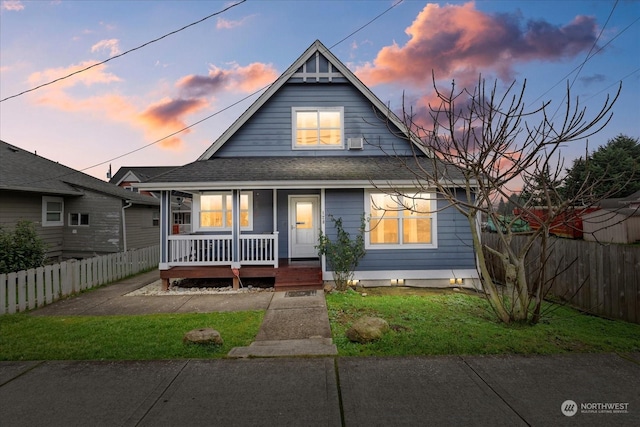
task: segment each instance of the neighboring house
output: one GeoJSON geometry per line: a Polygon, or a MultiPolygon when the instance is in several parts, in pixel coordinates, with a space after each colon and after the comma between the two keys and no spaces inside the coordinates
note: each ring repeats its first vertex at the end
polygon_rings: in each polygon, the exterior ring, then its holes
{"type": "Polygon", "coordinates": [[[161,193],[161,277],[166,280],[176,277],[229,277],[234,269],[242,277],[274,275],[276,288],[284,289],[295,273],[283,274],[303,259],[306,267],[316,262],[319,276],[326,281],[332,280],[331,266],[323,259],[318,260],[318,230],[335,237],[335,231],[330,216],[342,218],[346,230],[355,237],[363,213],[369,219],[366,235],[366,253],[356,269],[354,279],[366,286],[399,284],[421,286],[449,286],[453,279],[464,279],[463,286],[477,278],[475,258],[468,222],[433,191],[416,188],[415,175],[403,165],[403,159],[415,167],[433,168],[433,163],[416,140],[412,140],[398,118],[320,42],[316,41],[210,147],[196,161],[139,184],[140,189],[161,193]],[[177,236],[170,233],[170,193],[176,190],[193,195],[192,223],[194,234],[177,236]],[[385,192],[390,187],[403,189],[408,197],[401,201],[385,192]],[[420,213],[403,210],[401,203],[416,203],[420,213]],[[412,156],[413,151],[419,153],[417,165],[412,156]],[[385,153],[404,156],[396,160],[385,153]]]}
{"type": "Polygon", "coordinates": [[[627,244],[640,242],[640,191],[624,198],[610,199],[603,200],[600,205],[601,209],[588,213],[583,216],[584,240],[589,241],[597,241],[601,243],[618,243],[627,244]]]}
{"type": "MultiPolygon", "coordinates": [[[[119,186],[128,190],[155,197],[159,197],[155,193],[147,191],[141,191],[133,185],[140,183],[145,182],[152,178],[173,170],[177,166],[123,166],[110,178],[109,182],[119,186]]],[[[191,198],[189,194],[174,192],[171,197],[172,201],[172,215],[173,219],[172,234],[183,234],[191,232],[191,198]]]]}
{"type": "Polygon", "coordinates": [[[0,226],[12,229],[19,220],[27,220],[35,223],[38,234],[48,245],[47,257],[53,259],[82,258],[157,245],[159,241],[159,201],[155,198],[134,193],[21,149],[0,140],[0,226]]]}

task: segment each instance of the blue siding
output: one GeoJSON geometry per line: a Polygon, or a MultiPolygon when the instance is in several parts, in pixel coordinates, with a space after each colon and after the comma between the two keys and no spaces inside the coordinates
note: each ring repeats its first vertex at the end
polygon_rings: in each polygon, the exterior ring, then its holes
{"type": "Polygon", "coordinates": [[[216,157],[269,156],[360,156],[385,155],[377,146],[383,147],[388,152],[396,152],[400,154],[411,154],[408,140],[392,135],[397,132],[396,128],[391,132],[381,118],[382,114],[376,114],[370,101],[350,84],[332,83],[316,83],[294,84],[290,83],[285,85],[266,102],[216,153],[216,157]],[[291,110],[292,106],[323,107],[344,107],[344,139],[352,137],[364,137],[368,141],[363,150],[292,150],[292,119],[291,110]]]}
{"type": "MultiPolygon", "coordinates": [[[[438,208],[443,210],[437,213],[438,235],[438,247],[433,249],[408,249],[386,250],[369,249],[359,264],[357,271],[406,270],[414,270],[471,269],[475,268],[475,256],[472,245],[471,236],[467,219],[452,208],[446,208],[446,201],[439,199],[438,208]]],[[[364,211],[364,190],[326,190],[326,231],[330,238],[336,237],[332,222],[328,218],[328,214],[342,218],[344,229],[354,237],[360,224],[360,217],[364,211]]]]}

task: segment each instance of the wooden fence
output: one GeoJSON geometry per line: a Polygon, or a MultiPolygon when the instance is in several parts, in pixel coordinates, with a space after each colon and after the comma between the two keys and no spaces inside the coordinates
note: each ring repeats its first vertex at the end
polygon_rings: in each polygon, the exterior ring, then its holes
{"type": "Polygon", "coordinates": [[[81,291],[102,285],[156,267],[159,262],[159,245],[146,248],[80,260],[70,260],[57,264],[5,274],[0,274],[0,314],[11,314],[43,306],[59,299],[81,291]]]}
{"type": "MultiPolygon", "coordinates": [[[[546,266],[547,278],[559,273],[549,293],[584,311],[610,318],[620,319],[640,324],[640,246],[622,245],[605,245],[595,242],[558,238],[553,237],[550,242],[551,254],[546,266]]],[[[539,262],[540,244],[533,247],[527,258],[527,273],[530,278],[539,270],[539,262]]],[[[502,279],[504,272],[500,260],[485,250],[489,266],[497,280],[502,279]]],[[[483,244],[498,250],[499,240],[496,233],[483,233],[483,244]]],[[[514,238],[514,248],[520,248],[524,243],[525,237],[514,238]]]]}

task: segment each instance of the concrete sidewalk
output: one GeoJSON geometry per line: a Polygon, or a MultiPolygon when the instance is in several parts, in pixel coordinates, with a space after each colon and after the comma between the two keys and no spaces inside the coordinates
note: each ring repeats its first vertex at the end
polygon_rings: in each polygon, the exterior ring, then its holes
{"type": "Polygon", "coordinates": [[[640,354],[621,356],[613,354],[572,354],[556,356],[357,358],[290,358],[100,362],[94,361],[0,362],[0,425],[5,426],[307,426],[527,426],[575,425],[586,426],[636,426],[640,417],[640,354]],[[562,407],[578,412],[570,417],[563,414],[562,407]]]}

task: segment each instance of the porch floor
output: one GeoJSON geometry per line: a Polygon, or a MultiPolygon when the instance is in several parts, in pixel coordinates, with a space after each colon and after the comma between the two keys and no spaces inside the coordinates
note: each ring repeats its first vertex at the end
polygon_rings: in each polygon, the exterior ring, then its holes
{"type": "MultiPolygon", "coordinates": [[[[320,261],[316,259],[306,260],[299,260],[279,259],[279,267],[275,268],[271,266],[242,266],[239,270],[239,278],[275,278],[275,291],[322,289],[323,285],[320,261]]],[[[231,279],[235,277],[230,266],[177,266],[169,269],[160,271],[160,276],[163,281],[163,288],[168,289],[169,279],[183,278],[200,279],[208,278],[213,279],[218,279],[222,278],[231,279]]]]}

